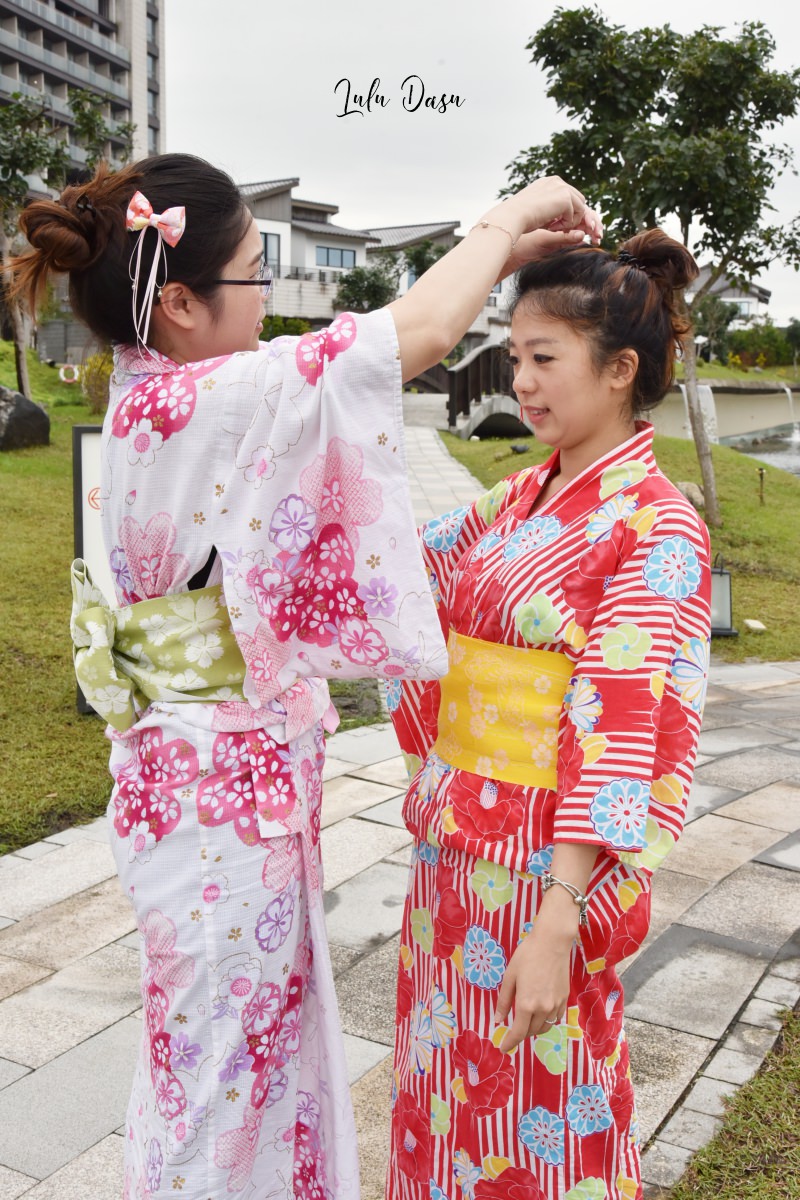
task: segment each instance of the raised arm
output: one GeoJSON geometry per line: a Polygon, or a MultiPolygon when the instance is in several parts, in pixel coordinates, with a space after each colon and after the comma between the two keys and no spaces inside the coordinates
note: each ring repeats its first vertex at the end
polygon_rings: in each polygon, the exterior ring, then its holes
{"type": "Polygon", "coordinates": [[[539,179],[505,201],[488,210],[463,240],[424,274],[404,296],[389,305],[397,330],[404,382],[439,361],[458,342],[480,311],[495,283],[527,261],[552,248],[581,241],[586,234],[599,241],[601,226],[598,216],[588,207],[582,194],[556,176],[539,179]],[[528,236],[539,229],[540,235],[528,236]]]}

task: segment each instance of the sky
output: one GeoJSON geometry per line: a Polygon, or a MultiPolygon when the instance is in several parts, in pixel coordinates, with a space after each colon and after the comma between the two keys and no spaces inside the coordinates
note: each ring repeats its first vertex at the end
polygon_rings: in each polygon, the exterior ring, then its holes
{"type": "MultiPolygon", "coordinates": [[[[526,43],[556,10],[557,4],[499,0],[293,0],[166,0],[166,150],[193,152],[223,167],[240,183],[299,176],[294,196],[339,205],[336,222],[350,228],[459,220],[464,233],[494,201],[507,178],[507,164],[526,147],[544,142],[564,121],[546,95],[544,75],[531,62],[526,43]],[[370,111],[341,115],[357,95],[367,98],[374,79],[385,104],[373,100],[370,111]],[[426,99],[447,100],[444,112],[419,104],[422,88],[426,99]]],[[[796,7],[787,0],[690,0],[673,0],[669,7],[654,9],[635,0],[608,0],[598,6],[609,21],[629,28],[667,22],[682,33],[710,24],[734,31],[735,24],[758,16],[777,40],[774,66],[787,70],[799,62],[796,7]]],[[[800,274],[776,263],[757,280],[772,291],[770,314],[778,324],[800,314],[800,274]]],[[[773,197],[779,219],[788,219],[800,209],[799,181],[789,174],[780,180],[773,197]]],[[[778,129],[776,140],[791,144],[800,168],[800,117],[778,129]]]]}

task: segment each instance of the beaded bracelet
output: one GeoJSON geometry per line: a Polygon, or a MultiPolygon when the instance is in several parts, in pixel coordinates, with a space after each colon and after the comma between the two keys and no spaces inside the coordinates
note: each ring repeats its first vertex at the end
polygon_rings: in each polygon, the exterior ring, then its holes
{"type": "Polygon", "coordinates": [[[542,891],[546,892],[554,885],[559,885],[570,893],[574,902],[579,908],[579,925],[588,926],[588,920],[587,909],[589,901],[589,896],[580,892],[576,886],[561,879],[546,871],[542,876],[542,891]]]}

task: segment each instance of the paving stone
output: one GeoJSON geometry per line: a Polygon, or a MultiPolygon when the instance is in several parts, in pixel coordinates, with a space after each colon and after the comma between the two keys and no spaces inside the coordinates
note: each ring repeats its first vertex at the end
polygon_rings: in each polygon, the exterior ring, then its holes
{"type": "Polygon", "coordinates": [[[16,1200],[29,1190],[37,1180],[0,1166],[0,1200],[16,1200]]]}
{"type": "Polygon", "coordinates": [[[739,1021],[728,1033],[723,1043],[723,1051],[730,1051],[755,1056],[763,1060],[773,1047],[776,1040],[777,1030],[761,1028],[739,1021]]]}
{"type": "Polygon", "coordinates": [[[740,1022],[764,1029],[777,1031],[782,1028],[781,1014],[787,1006],[769,1001],[754,998],[747,1005],[740,1015],[740,1022]]]}
{"type": "Polygon", "coordinates": [[[396,735],[390,723],[363,727],[335,735],[328,741],[328,748],[335,757],[365,766],[395,757],[399,754],[399,747],[396,735]]]}
{"type": "Polygon", "coordinates": [[[674,925],[646,950],[625,974],[626,1012],[631,1017],[652,1022],[656,1013],[659,1025],[714,1039],[720,1038],[764,971],[764,955],[768,953],[751,944],[745,944],[697,929],[674,925]]]}
{"type": "Polygon", "coordinates": [[[405,799],[405,791],[390,799],[364,810],[359,813],[359,817],[364,820],[371,821],[404,829],[406,828],[402,815],[402,811],[405,799]]]}
{"type": "Polygon", "coordinates": [[[379,949],[367,955],[337,978],[336,985],[342,1027],[346,1032],[391,1047],[394,1041],[396,996],[400,938],[396,935],[379,949]]]}
{"type": "Polygon", "coordinates": [[[117,873],[109,845],[83,839],[78,842],[65,846],[58,852],[31,862],[23,862],[19,869],[0,873],[0,914],[17,920],[64,900],[76,893],[93,887],[117,873]]]}
{"type": "Polygon", "coordinates": [[[141,1004],[138,954],[129,949],[113,945],[104,948],[40,982],[0,1002],[0,1056],[33,1067],[39,1067],[129,1014],[141,1004]]]}
{"type": "Polygon", "coordinates": [[[413,842],[397,852],[387,856],[385,861],[400,864],[410,868],[413,852],[413,842]]]}
{"type": "Polygon", "coordinates": [[[0,955],[37,963],[56,970],[79,958],[83,957],[131,932],[137,925],[131,904],[115,877],[20,920],[12,929],[0,932],[0,955]]]}
{"type": "Polygon", "coordinates": [[[784,960],[776,959],[771,968],[772,973],[783,978],[796,981],[800,981],[800,957],[790,957],[784,960]]]}
{"type": "Polygon", "coordinates": [[[121,946],[127,947],[140,953],[142,942],[142,936],[137,929],[126,935],[116,940],[114,944],[121,946]]]}
{"type": "Polygon", "coordinates": [[[800,834],[794,833],[773,845],[756,856],[757,861],[796,872],[800,872],[800,834]]]}
{"type": "Polygon", "coordinates": [[[400,795],[398,789],[369,781],[357,779],[349,775],[331,780],[323,786],[322,818],[321,823],[324,828],[384,801],[400,795]]]}
{"type": "Polygon", "coordinates": [[[360,958],[360,952],[352,948],[329,943],[329,950],[331,961],[333,975],[335,979],[355,963],[360,958]]]}
{"type": "Polygon", "coordinates": [[[13,919],[4,917],[0,917],[0,931],[16,923],[13,919]]]}
{"type": "Polygon", "coordinates": [[[731,801],[718,810],[718,815],[790,832],[800,829],[800,785],[794,785],[784,782],[777,782],[731,801]]]}
{"type": "Polygon", "coordinates": [[[400,865],[381,863],[368,869],[325,895],[325,908],[329,938],[334,942],[366,952],[381,945],[400,930],[408,876],[408,872],[400,865]]]}
{"type": "MultiPolygon", "coordinates": [[[[8,1086],[29,1072],[29,1068],[6,1059],[0,1059],[0,1090],[8,1086]]],[[[0,1197],[2,1197],[2,1192],[0,1189],[0,1197]]]]}
{"type": "Polygon", "coordinates": [[[335,778],[348,774],[358,767],[359,764],[333,757],[326,754],[326,758],[323,768],[323,782],[335,778]]]}
{"type": "Polygon", "coordinates": [[[800,776],[800,759],[776,749],[759,748],[723,758],[699,768],[697,775],[701,783],[726,786],[748,791],[782,779],[800,776]]]}
{"type": "Polygon", "coordinates": [[[710,670],[710,677],[713,685],[729,688],[734,688],[737,693],[746,690],[757,690],[777,684],[790,683],[796,678],[796,671],[783,665],[772,663],[759,663],[750,662],[737,664],[727,663],[713,663],[710,670]]]}
{"type": "Polygon", "coordinates": [[[357,777],[368,779],[381,783],[402,788],[406,790],[408,786],[408,772],[402,754],[375,764],[351,772],[357,777]]]}
{"type": "Polygon", "coordinates": [[[782,831],[724,818],[715,813],[708,813],[690,824],[685,830],[677,846],[670,853],[668,861],[670,870],[714,881],[721,879],[781,838],[782,831]]]}
{"type": "Polygon", "coordinates": [[[0,1001],[13,994],[20,991],[45,978],[51,974],[50,970],[40,965],[0,956],[0,1001]]]}
{"type": "Polygon", "coordinates": [[[691,1151],[695,1151],[708,1144],[721,1126],[721,1122],[718,1118],[683,1108],[677,1112],[660,1132],[659,1137],[660,1141],[676,1145],[691,1151]]]}
{"type": "Polygon", "coordinates": [[[25,1200],[89,1200],[119,1200],[123,1171],[124,1139],[115,1132],[106,1137],[35,1187],[25,1196],[25,1200]]]}
{"type": "Polygon", "coordinates": [[[412,841],[411,835],[404,829],[398,829],[368,821],[346,818],[324,829],[321,836],[322,858],[325,889],[331,890],[412,841]]]}
{"type": "Polygon", "coordinates": [[[362,1200],[383,1200],[389,1154],[391,1099],[391,1055],[387,1057],[359,1080],[351,1089],[358,1142],[362,1200]]]}
{"type": "Polygon", "coordinates": [[[757,863],[747,863],[719,882],[681,917],[681,924],[736,937],[742,940],[760,943],[777,951],[797,928],[798,896],[797,881],[793,874],[757,863]]]}
{"type": "MultiPolygon", "coordinates": [[[[39,1180],[44,1180],[105,1138],[124,1122],[141,1030],[140,1022],[127,1017],[0,1092],[0,1161],[15,1170],[39,1180]],[[77,1102],[80,1097],[91,1097],[91,1103],[77,1102]]],[[[121,1189],[121,1176],[116,1165],[109,1176],[115,1184],[117,1199],[121,1189]]],[[[72,1192],[76,1198],[98,1200],[95,1191],[72,1192]]]]}
{"type": "Polygon", "coordinates": [[[41,841],[33,843],[14,852],[14,856],[31,861],[42,857],[56,850],[57,846],[46,841],[41,841]]]}
{"type": "Polygon", "coordinates": [[[67,845],[85,839],[94,833],[94,822],[81,825],[73,826],[46,837],[44,841],[58,845],[67,845]]]}
{"type": "Polygon", "coordinates": [[[702,754],[716,756],[740,752],[747,749],[771,745],[789,740],[784,735],[772,732],[763,727],[741,724],[733,724],[726,727],[719,727],[714,730],[701,732],[699,740],[699,749],[702,754]]]}
{"type": "Polygon", "coordinates": [[[691,1150],[658,1140],[643,1154],[641,1167],[643,1180],[660,1188],[671,1188],[682,1176],[692,1156],[691,1150]]]}
{"type": "Polygon", "coordinates": [[[704,1075],[709,1078],[719,1080],[738,1085],[742,1085],[755,1075],[764,1059],[762,1055],[743,1053],[727,1048],[723,1048],[717,1051],[711,1061],[704,1069],[704,1075]]]}
{"type": "Polygon", "coordinates": [[[683,874],[665,867],[654,873],[652,881],[652,906],[650,930],[647,943],[651,942],[671,925],[679,920],[685,912],[691,908],[699,898],[707,892],[710,885],[708,881],[695,876],[683,874]]]}
{"type": "MultiPolygon", "coordinates": [[[[683,1108],[714,1117],[724,1117],[725,1109],[724,1098],[730,1098],[737,1089],[737,1084],[702,1075],[695,1082],[683,1103],[683,1108]]],[[[670,1140],[663,1129],[660,1135],[670,1140]]]]}
{"type": "Polygon", "coordinates": [[[385,1059],[390,1052],[384,1044],[377,1043],[346,1033],[343,1036],[348,1074],[348,1080],[351,1086],[385,1059]]]}
{"type": "Polygon", "coordinates": [[[796,982],[782,978],[769,972],[760,982],[755,991],[755,998],[768,1001],[792,1009],[800,996],[800,987],[796,982]]]}
{"type": "Polygon", "coordinates": [[[713,1043],[710,1039],[665,1028],[652,1022],[633,1019],[626,1014],[625,1028],[631,1054],[631,1065],[642,1144],[646,1144],[656,1131],[690,1084],[713,1048],[713,1043]]]}
{"type": "Polygon", "coordinates": [[[737,797],[739,793],[733,789],[704,784],[695,779],[692,784],[687,804],[686,823],[690,823],[706,813],[720,808],[737,797]]]}

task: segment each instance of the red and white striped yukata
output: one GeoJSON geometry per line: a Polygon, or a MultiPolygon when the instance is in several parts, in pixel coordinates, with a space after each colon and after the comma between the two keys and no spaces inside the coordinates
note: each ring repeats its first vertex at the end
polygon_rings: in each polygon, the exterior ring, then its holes
{"type": "MultiPolygon", "coordinates": [[[[530,724],[515,731],[534,775],[553,768],[557,787],[503,781],[503,751],[488,751],[472,771],[452,766],[441,751],[440,683],[390,683],[389,701],[402,747],[415,770],[403,813],[416,842],[401,939],[388,1197],[394,1200],[635,1200],[641,1193],[636,1119],[617,963],[641,945],[649,925],[651,873],[678,840],[685,814],[707,681],[710,577],[708,531],[689,504],[659,471],[652,452],[652,426],[640,422],[634,436],[603,457],[532,512],[537,497],[559,458],[503,481],[472,505],[427,523],[421,535],[444,631],[458,651],[482,643],[552,652],[568,659],[566,694],[550,730],[530,724]],[[493,1015],[505,967],[535,918],[556,842],[594,844],[600,850],[590,882],[589,920],[573,950],[566,1020],[503,1055],[493,1015]]],[[[501,672],[493,690],[476,683],[442,708],[441,721],[490,748],[510,723],[501,672]]],[[[528,688],[541,686],[533,654],[528,688]]]]}

